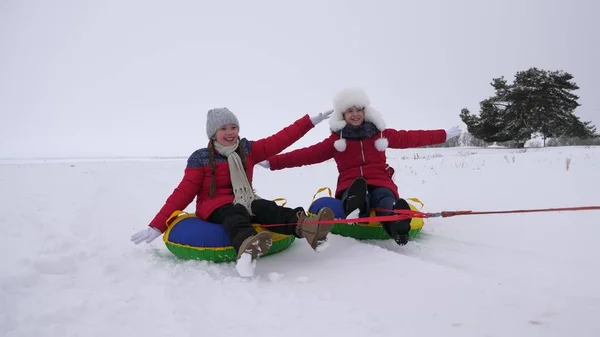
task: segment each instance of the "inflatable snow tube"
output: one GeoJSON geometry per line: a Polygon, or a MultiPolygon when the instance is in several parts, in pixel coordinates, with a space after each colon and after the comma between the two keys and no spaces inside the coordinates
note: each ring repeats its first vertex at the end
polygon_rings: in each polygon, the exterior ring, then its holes
{"type": "MultiPolygon", "coordinates": [[[[391,238],[384,230],[380,222],[371,222],[369,223],[362,223],[354,224],[340,223],[333,226],[331,233],[347,237],[350,237],[361,240],[385,240],[391,238]]],[[[332,209],[335,219],[344,219],[345,216],[341,200],[331,197],[331,190],[330,196],[319,198],[313,201],[309,208],[308,212],[315,214],[323,207],[328,207],[332,209]]],[[[413,218],[411,221],[411,229],[409,233],[409,239],[415,239],[421,231],[424,225],[424,220],[421,218],[413,218]]],[[[418,199],[410,198],[407,201],[411,209],[417,211],[418,209],[410,201],[421,203],[418,199]]],[[[371,210],[370,216],[376,216],[375,211],[371,210]]],[[[329,188],[322,188],[317,194],[323,190],[329,188]]]]}
{"type": "MultiPolygon", "coordinates": [[[[205,221],[197,217],[193,214],[178,211],[174,213],[168,221],[169,225],[163,236],[163,240],[168,250],[178,258],[191,260],[191,259],[212,261],[215,262],[227,262],[236,261],[237,254],[232,246],[227,234],[221,225],[205,221]]],[[[295,239],[294,235],[284,235],[271,232],[273,236],[273,244],[267,253],[262,256],[267,256],[280,252],[286,249],[292,244],[295,239]]],[[[255,224],[253,226],[258,232],[267,230],[255,224]]]]}

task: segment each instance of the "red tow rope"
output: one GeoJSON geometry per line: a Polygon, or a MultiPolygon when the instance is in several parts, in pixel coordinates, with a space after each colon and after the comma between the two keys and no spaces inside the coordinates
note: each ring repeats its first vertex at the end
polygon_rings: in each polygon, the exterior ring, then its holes
{"type": "MultiPolygon", "coordinates": [[[[447,217],[463,215],[475,215],[498,214],[523,213],[546,212],[569,211],[598,210],[600,210],[600,206],[584,206],[580,207],[549,208],[537,209],[510,210],[498,211],[473,211],[469,210],[457,211],[445,211],[434,213],[427,213],[417,212],[410,210],[392,210],[392,212],[398,214],[402,214],[408,217],[432,218],[433,217],[447,217]],[[409,214],[414,214],[413,216],[409,216],[409,214]]],[[[389,210],[381,209],[377,209],[377,210],[390,212],[389,210]]]]}
{"type": "MultiPolygon", "coordinates": [[[[508,210],[502,211],[473,211],[469,210],[447,211],[428,213],[411,210],[390,210],[378,208],[375,210],[393,213],[396,215],[376,216],[352,219],[338,219],[323,221],[317,221],[305,222],[305,224],[328,224],[351,223],[364,223],[375,222],[394,221],[415,218],[432,218],[441,217],[443,218],[464,215],[478,215],[499,214],[522,213],[547,212],[575,211],[596,210],[600,210],[600,206],[584,206],[580,207],[549,208],[539,209],[508,210]]],[[[290,225],[297,225],[297,223],[290,223],[286,224],[275,224],[261,225],[261,227],[270,227],[290,225]]]]}

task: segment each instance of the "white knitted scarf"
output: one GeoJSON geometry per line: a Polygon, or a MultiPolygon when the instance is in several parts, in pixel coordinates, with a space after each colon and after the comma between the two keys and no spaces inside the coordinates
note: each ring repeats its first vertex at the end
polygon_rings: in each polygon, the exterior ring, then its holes
{"type": "Polygon", "coordinates": [[[235,144],[231,146],[224,146],[215,141],[214,142],[214,149],[217,151],[228,159],[230,175],[234,196],[234,204],[237,203],[243,205],[252,216],[251,204],[253,200],[257,198],[250,184],[242,163],[241,159],[237,152],[235,152],[239,145],[239,141],[235,144]]]}

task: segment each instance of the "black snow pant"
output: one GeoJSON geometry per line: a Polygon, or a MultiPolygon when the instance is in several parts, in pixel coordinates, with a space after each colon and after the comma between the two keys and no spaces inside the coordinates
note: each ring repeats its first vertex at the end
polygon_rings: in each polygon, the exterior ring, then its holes
{"type": "Polygon", "coordinates": [[[282,225],[266,227],[268,230],[276,233],[300,237],[294,224],[298,222],[297,212],[304,212],[303,207],[291,208],[281,206],[270,200],[259,199],[252,202],[251,207],[254,216],[251,216],[245,207],[240,204],[227,204],[217,209],[209,216],[208,221],[222,225],[225,229],[229,236],[230,241],[236,252],[238,252],[243,240],[258,233],[252,226],[252,223],[265,224],[280,224],[282,225]]]}

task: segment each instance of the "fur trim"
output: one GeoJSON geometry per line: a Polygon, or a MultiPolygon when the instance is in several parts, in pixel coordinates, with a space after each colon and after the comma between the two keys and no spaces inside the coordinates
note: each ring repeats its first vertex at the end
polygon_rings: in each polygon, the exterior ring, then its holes
{"type": "Polygon", "coordinates": [[[373,107],[369,106],[370,107],[365,108],[365,120],[371,122],[376,126],[379,131],[381,131],[385,130],[386,126],[386,124],[381,113],[373,107]]]}
{"type": "Polygon", "coordinates": [[[343,113],[349,108],[355,106],[365,108],[365,120],[373,123],[381,131],[385,130],[386,124],[380,112],[371,106],[369,98],[365,92],[359,88],[346,88],[336,94],[333,99],[333,103],[334,111],[329,119],[330,129],[335,132],[340,130],[345,127],[347,123],[344,121],[343,113]]]}
{"type": "MultiPolygon", "coordinates": [[[[336,121],[335,117],[330,117],[329,122],[330,126],[330,130],[334,132],[339,131],[345,127],[347,123],[345,121],[342,116],[340,121],[340,119],[337,119],[336,121]]],[[[336,113],[334,109],[334,114],[333,112],[332,116],[335,116],[336,113]]]]}
{"type": "Polygon", "coordinates": [[[344,152],[346,149],[346,141],[344,138],[340,138],[334,142],[334,146],[337,151],[340,152],[344,152]]]}
{"type": "Polygon", "coordinates": [[[378,139],[375,142],[375,147],[378,151],[383,152],[386,150],[389,144],[388,139],[383,137],[378,139]]]}

